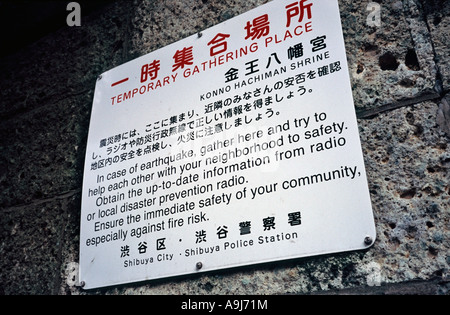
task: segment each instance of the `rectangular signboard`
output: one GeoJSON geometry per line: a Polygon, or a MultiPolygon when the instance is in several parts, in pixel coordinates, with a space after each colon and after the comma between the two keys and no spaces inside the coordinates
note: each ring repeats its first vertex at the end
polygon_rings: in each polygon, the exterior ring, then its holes
{"type": "Polygon", "coordinates": [[[375,240],[375,228],[354,107],[337,0],[274,1],[187,38],[129,62],[102,74],[96,83],[87,147],[82,196],[80,245],[80,279],[86,289],[273,261],[368,248],[375,240]]]}

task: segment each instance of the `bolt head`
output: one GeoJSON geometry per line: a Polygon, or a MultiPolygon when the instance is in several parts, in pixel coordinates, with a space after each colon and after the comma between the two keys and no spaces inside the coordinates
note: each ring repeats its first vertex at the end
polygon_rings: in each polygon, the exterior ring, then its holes
{"type": "Polygon", "coordinates": [[[202,262],[197,262],[196,265],[196,267],[198,270],[202,268],[203,266],[202,262]]]}
{"type": "Polygon", "coordinates": [[[364,243],[367,245],[368,245],[372,244],[373,240],[370,236],[366,236],[364,239],[364,243]]]}

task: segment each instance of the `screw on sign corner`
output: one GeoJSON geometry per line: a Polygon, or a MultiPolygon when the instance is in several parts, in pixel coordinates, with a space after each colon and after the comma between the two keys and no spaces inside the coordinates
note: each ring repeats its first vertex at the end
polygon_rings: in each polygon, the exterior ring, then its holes
{"type": "Polygon", "coordinates": [[[196,269],[198,270],[202,269],[203,265],[202,262],[197,262],[196,265],[196,269]]]}

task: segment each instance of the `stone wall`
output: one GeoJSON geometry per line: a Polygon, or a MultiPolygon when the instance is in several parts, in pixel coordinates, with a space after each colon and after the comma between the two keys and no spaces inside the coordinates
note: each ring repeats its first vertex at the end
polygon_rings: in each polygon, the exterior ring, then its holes
{"type": "Polygon", "coordinates": [[[172,279],[147,282],[86,292],[78,286],[79,229],[84,157],[96,78],[102,72],[219,23],[267,2],[263,0],[176,0],[153,1],[136,0],[115,2],[88,16],[83,16],[82,26],[62,28],[15,54],[0,60],[1,81],[0,100],[0,210],[1,214],[0,235],[0,294],[324,294],[448,294],[449,290],[450,130],[450,71],[449,61],[450,5],[448,1],[432,0],[377,1],[381,19],[367,23],[374,3],[363,0],[339,0],[353,91],[377,231],[377,240],[369,250],[307,258],[172,279]]]}

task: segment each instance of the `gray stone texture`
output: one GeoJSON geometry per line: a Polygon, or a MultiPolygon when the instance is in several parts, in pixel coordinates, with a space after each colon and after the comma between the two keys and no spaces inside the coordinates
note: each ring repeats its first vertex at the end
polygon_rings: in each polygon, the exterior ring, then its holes
{"type": "Polygon", "coordinates": [[[119,1],[83,19],[82,27],[62,28],[18,53],[0,60],[0,188],[2,192],[0,203],[1,220],[0,225],[0,294],[391,294],[448,294],[449,265],[450,139],[449,78],[449,40],[450,6],[448,1],[429,1],[409,0],[380,2],[381,24],[373,26],[367,25],[368,1],[339,0],[351,79],[377,231],[377,241],[368,250],[307,258],[179,278],[140,283],[86,292],[78,286],[77,272],[79,247],[79,218],[84,157],[95,81],[99,74],[125,62],[191,35],[267,2],[259,0],[239,1],[233,0],[119,1]]]}
{"type": "Polygon", "coordinates": [[[422,11],[427,24],[434,49],[435,61],[438,67],[440,84],[442,84],[442,88],[447,92],[450,88],[450,65],[448,59],[450,52],[450,1],[442,1],[436,0],[428,1],[422,0],[422,11]]]}
{"type": "Polygon", "coordinates": [[[418,98],[436,98],[438,94],[435,89],[437,72],[434,58],[433,47],[426,24],[422,17],[419,4],[415,1],[391,1],[380,4],[380,18],[378,24],[368,24],[367,15],[372,11],[368,11],[368,1],[359,1],[339,1],[341,8],[341,17],[344,31],[356,110],[360,116],[365,116],[388,109],[409,104],[418,98]]]}

